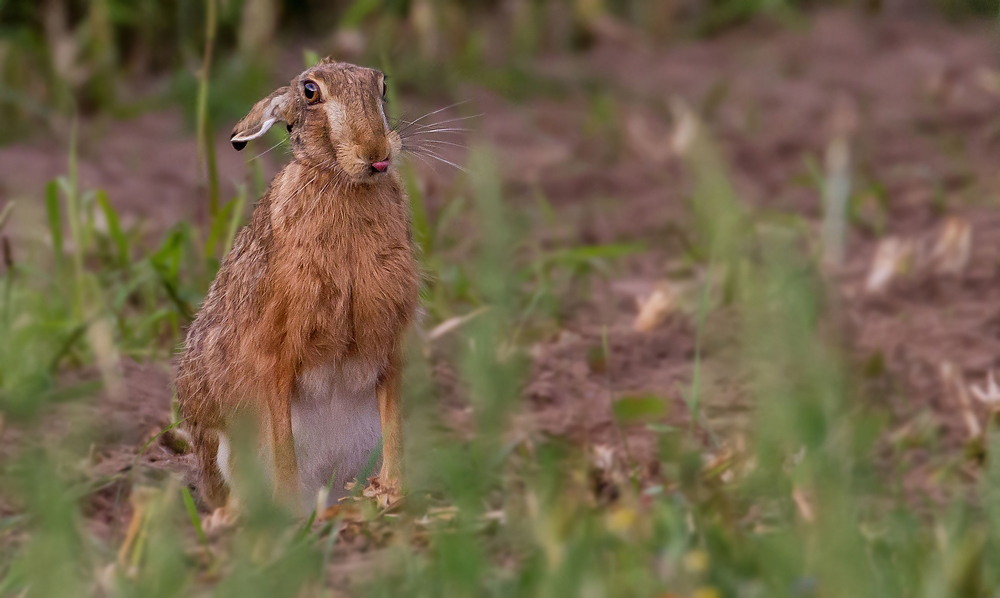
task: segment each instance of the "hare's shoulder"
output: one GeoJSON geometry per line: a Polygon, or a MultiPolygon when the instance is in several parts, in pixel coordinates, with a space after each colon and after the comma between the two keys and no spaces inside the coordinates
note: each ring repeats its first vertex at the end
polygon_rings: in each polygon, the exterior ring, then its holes
{"type": "Polygon", "coordinates": [[[214,280],[202,310],[220,311],[232,318],[258,312],[267,294],[268,274],[272,257],[273,235],[266,201],[262,200],[255,210],[250,221],[238,234],[229,253],[224,260],[214,280]]]}

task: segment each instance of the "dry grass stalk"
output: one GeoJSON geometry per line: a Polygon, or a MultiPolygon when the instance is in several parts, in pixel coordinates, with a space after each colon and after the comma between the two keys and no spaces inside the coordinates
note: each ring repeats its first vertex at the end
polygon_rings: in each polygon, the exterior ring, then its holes
{"type": "Polygon", "coordinates": [[[896,237],[889,237],[882,240],[877,247],[865,285],[865,292],[873,294],[884,292],[896,278],[913,270],[916,251],[916,247],[912,241],[896,237]]]}
{"type": "Polygon", "coordinates": [[[120,548],[117,555],[117,565],[124,573],[129,574],[134,572],[141,555],[141,546],[143,542],[143,536],[146,532],[146,524],[148,520],[149,504],[158,490],[147,487],[137,487],[132,491],[129,501],[132,505],[133,511],[127,530],[125,539],[120,548]]]}
{"type": "Polygon", "coordinates": [[[981,387],[975,384],[970,385],[969,389],[971,394],[978,400],[985,405],[992,411],[996,411],[1000,410],[1000,387],[997,383],[994,376],[994,373],[991,369],[988,373],[985,387],[981,387]]]}
{"type": "Polygon", "coordinates": [[[851,153],[850,142],[858,120],[856,107],[847,97],[841,97],[836,103],[831,122],[831,139],[826,152],[826,175],[823,192],[824,216],[822,225],[823,259],[827,265],[836,267],[843,264],[846,254],[846,242],[848,227],[848,207],[851,191],[851,153]]]}
{"type": "Polygon", "coordinates": [[[793,500],[800,515],[804,521],[811,523],[815,521],[815,511],[812,505],[812,501],[808,497],[806,492],[801,488],[797,487],[793,489],[792,496],[793,500]]]}
{"type": "Polygon", "coordinates": [[[451,332],[459,328],[466,323],[489,310],[489,307],[483,306],[465,315],[452,317],[442,322],[432,329],[427,335],[428,340],[433,341],[437,340],[451,332]]]}
{"type": "Polygon", "coordinates": [[[961,412],[970,440],[980,437],[982,433],[981,426],[968,395],[962,374],[957,369],[951,362],[945,361],[940,366],[940,372],[944,391],[946,396],[950,396],[957,404],[961,412]]]}
{"type": "Polygon", "coordinates": [[[119,353],[114,340],[114,329],[112,324],[106,317],[95,321],[87,328],[87,338],[94,352],[95,357],[104,385],[105,390],[110,398],[115,401],[122,401],[125,397],[126,390],[120,366],[121,362],[119,353]]]}
{"type": "Polygon", "coordinates": [[[947,218],[940,231],[939,235],[930,255],[931,264],[934,272],[940,275],[961,275],[965,270],[970,260],[972,245],[972,226],[967,220],[954,216],[947,218]]]}

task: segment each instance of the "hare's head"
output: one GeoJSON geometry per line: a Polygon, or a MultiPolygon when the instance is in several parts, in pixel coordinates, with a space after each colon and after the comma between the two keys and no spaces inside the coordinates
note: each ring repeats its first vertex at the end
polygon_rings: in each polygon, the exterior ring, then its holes
{"type": "Polygon", "coordinates": [[[277,121],[285,122],[289,131],[291,147],[296,160],[341,170],[356,182],[374,182],[387,172],[394,159],[399,155],[402,144],[399,134],[390,128],[385,113],[386,76],[380,71],[325,59],[321,63],[303,72],[287,86],[278,89],[255,104],[249,113],[234,128],[231,139],[234,148],[241,150],[249,141],[260,137],[277,121]]]}

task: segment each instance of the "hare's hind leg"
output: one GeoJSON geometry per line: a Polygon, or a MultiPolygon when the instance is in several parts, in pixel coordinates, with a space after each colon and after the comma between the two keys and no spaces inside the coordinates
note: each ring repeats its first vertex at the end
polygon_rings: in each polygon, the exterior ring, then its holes
{"type": "Polygon", "coordinates": [[[275,391],[269,398],[267,405],[273,453],[273,497],[275,502],[297,510],[300,506],[300,485],[292,425],[292,417],[291,404],[294,385],[294,374],[290,367],[287,373],[282,372],[276,373],[275,391]]]}
{"type": "Polygon", "coordinates": [[[226,453],[225,458],[228,463],[228,442],[224,443],[226,447],[220,447],[220,435],[213,433],[206,433],[200,432],[195,438],[194,447],[199,466],[199,486],[203,500],[211,508],[219,508],[227,501],[229,490],[223,473],[220,469],[219,459],[223,448],[226,453]]]}
{"type": "Polygon", "coordinates": [[[208,506],[213,508],[212,513],[204,522],[205,531],[209,533],[230,527],[237,521],[240,511],[235,494],[232,490],[232,447],[228,436],[219,430],[214,433],[204,434],[198,445],[197,453],[201,468],[200,485],[204,500],[208,506]]]}

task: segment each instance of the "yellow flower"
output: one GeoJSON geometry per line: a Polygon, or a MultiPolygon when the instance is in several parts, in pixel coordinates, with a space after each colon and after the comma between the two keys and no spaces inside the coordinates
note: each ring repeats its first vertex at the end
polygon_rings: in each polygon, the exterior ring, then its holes
{"type": "Polygon", "coordinates": [[[707,553],[701,550],[692,550],[685,555],[683,559],[683,565],[686,570],[691,573],[698,574],[702,573],[708,569],[709,561],[709,557],[707,553]]]}
{"type": "Polygon", "coordinates": [[[633,509],[629,507],[622,507],[613,511],[607,518],[607,527],[612,533],[622,534],[626,533],[632,529],[637,518],[637,512],[633,509]]]}
{"type": "Polygon", "coordinates": [[[692,598],[719,598],[720,594],[718,590],[713,587],[704,586],[695,590],[693,594],[692,593],[692,598]]]}

